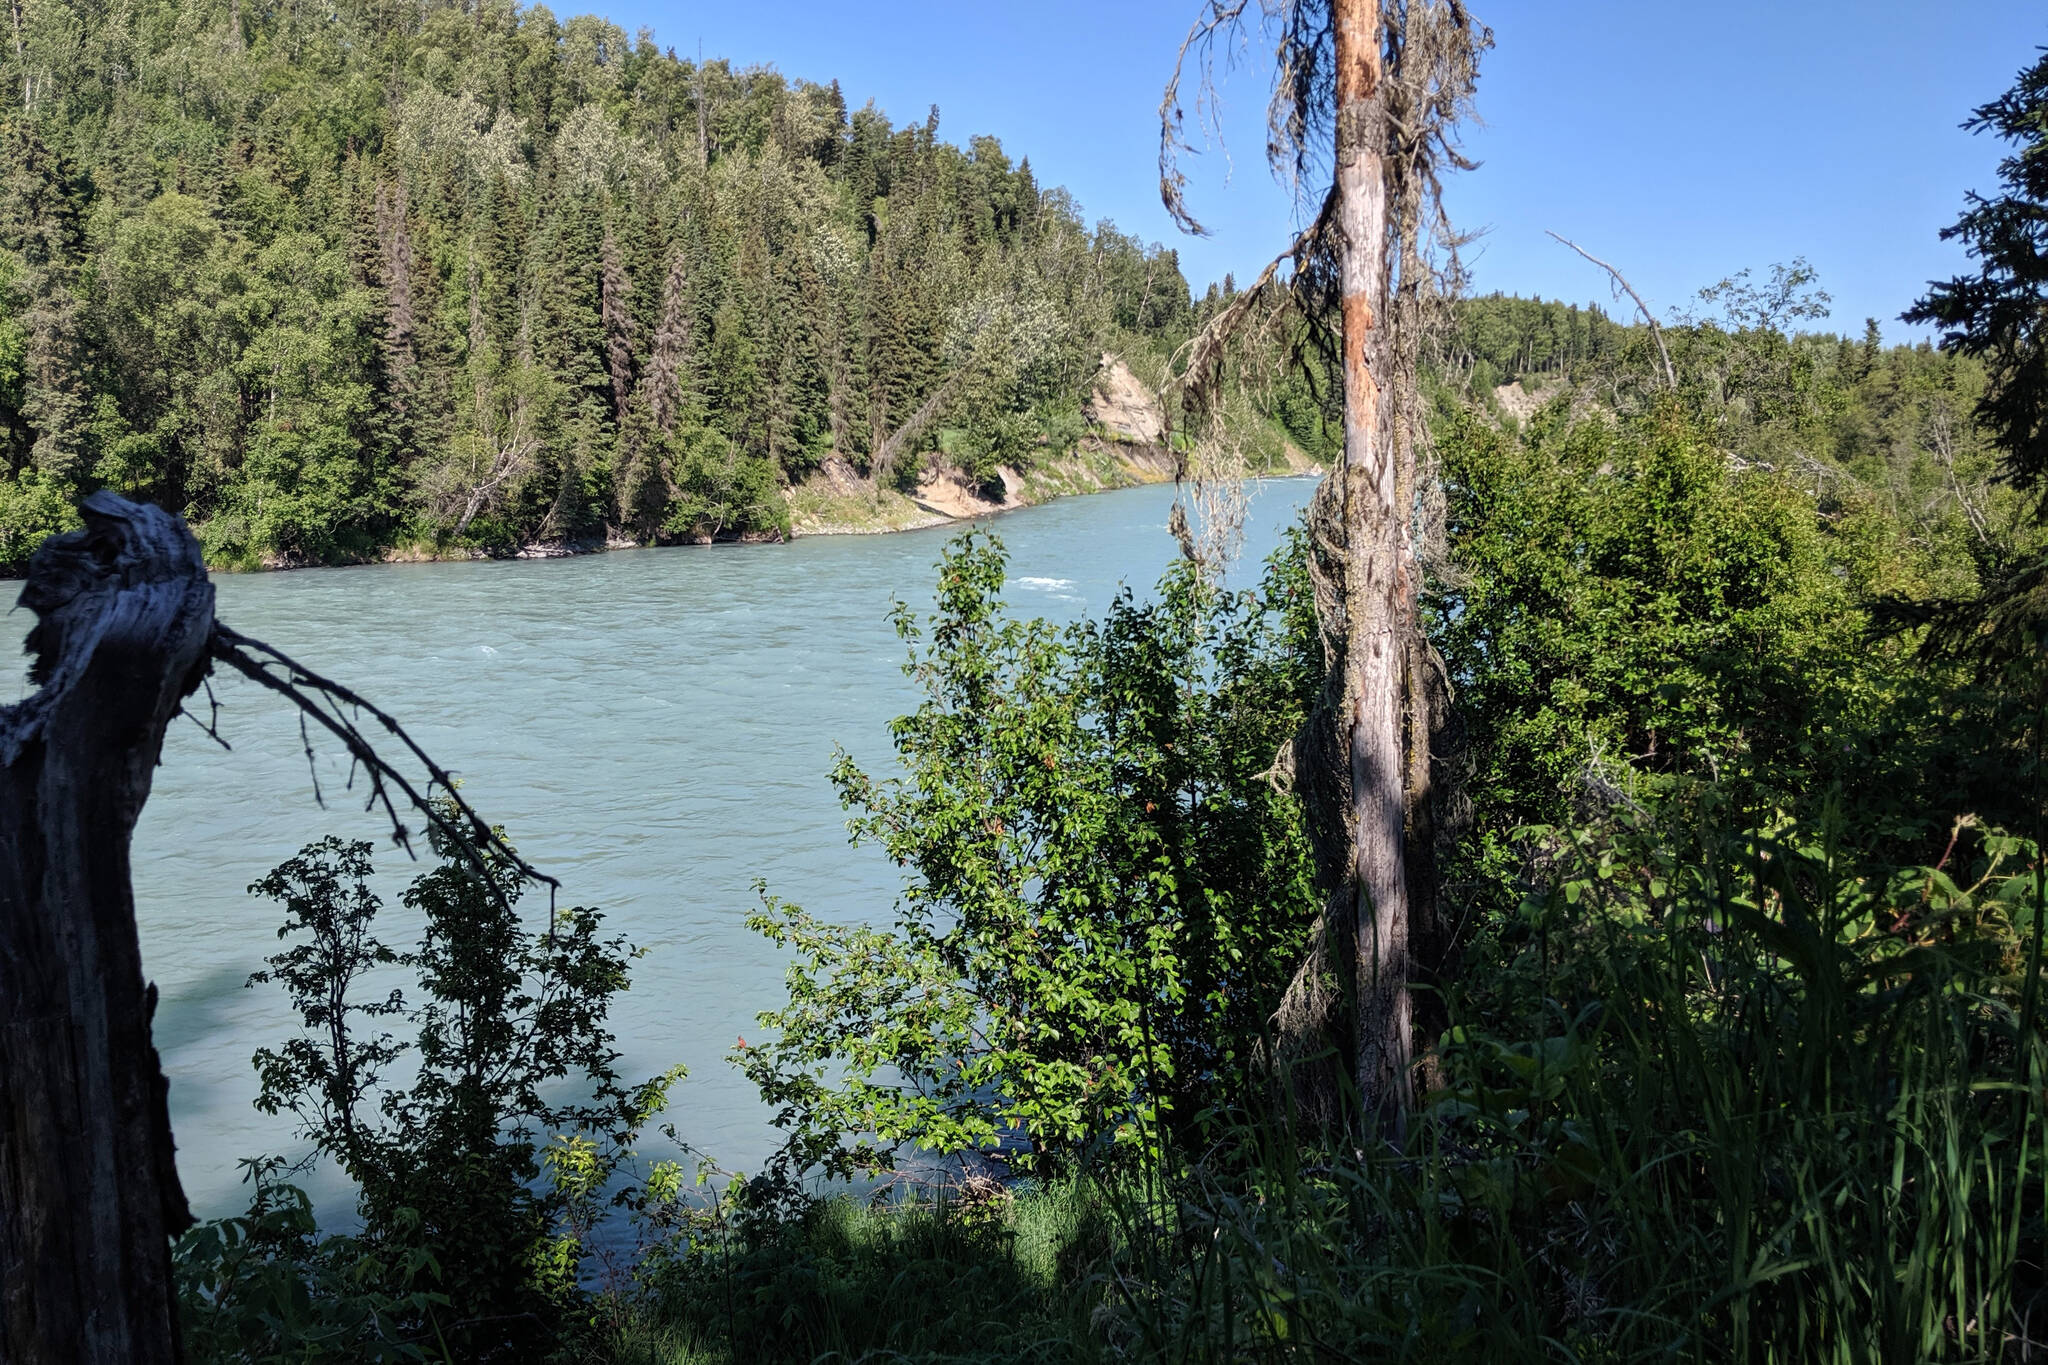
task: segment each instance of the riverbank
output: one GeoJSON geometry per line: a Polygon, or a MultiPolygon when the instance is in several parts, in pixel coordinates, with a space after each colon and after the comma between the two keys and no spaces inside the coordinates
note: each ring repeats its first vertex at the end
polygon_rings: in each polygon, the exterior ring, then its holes
{"type": "Polygon", "coordinates": [[[938,464],[926,471],[912,494],[878,486],[838,458],[829,458],[817,473],[785,493],[790,512],[792,536],[878,534],[950,524],[1067,497],[1171,481],[1176,463],[1165,447],[1122,443],[1091,436],[1069,455],[1027,470],[999,465],[996,484],[980,485],[949,464],[938,464]]]}
{"type": "MultiPolygon", "coordinates": [[[[930,455],[912,492],[878,482],[840,455],[830,455],[803,480],[781,491],[788,513],[789,539],[818,536],[886,534],[965,522],[1058,499],[1168,482],[1179,473],[1179,462],[1168,444],[1166,422],[1155,393],[1115,354],[1105,353],[1082,411],[1089,431],[1070,451],[1023,466],[998,465],[994,481],[977,481],[937,453],[930,455]]],[[[1249,471],[1253,477],[1320,476],[1323,468],[1277,432],[1269,442],[1266,466],[1249,471]]],[[[523,545],[511,558],[556,558],[643,546],[630,538],[537,543],[523,545]]],[[[383,555],[384,562],[405,563],[498,558],[482,550],[415,543],[392,548],[383,555]]],[[[773,542],[782,537],[758,532],[730,538],[740,543],[773,542]]],[[[265,569],[298,566],[265,563],[265,569]]]]}
{"type": "MultiPolygon", "coordinates": [[[[1091,434],[1070,454],[1026,469],[998,465],[995,483],[979,484],[951,463],[933,461],[909,494],[867,478],[841,457],[830,456],[805,481],[781,491],[789,512],[789,538],[887,534],[961,523],[1061,499],[1171,482],[1176,474],[1176,460],[1165,447],[1126,442],[1091,434]]],[[[381,563],[457,562],[498,558],[551,559],[651,547],[628,538],[528,543],[514,552],[494,554],[474,547],[440,547],[421,542],[395,546],[381,555],[381,563]]],[[[1287,477],[1322,472],[1290,448],[1288,462],[1256,477],[1287,477]]],[[[693,543],[777,543],[778,536],[754,533],[693,543]]],[[[311,567],[287,562],[265,562],[264,571],[311,567]]]]}
{"type": "MultiPolygon", "coordinates": [[[[258,565],[209,563],[213,573],[268,572],[351,565],[456,563],[511,559],[557,559],[677,544],[769,544],[812,537],[881,535],[958,524],[1059,500],[1172,482],[1178,470],[1174,457],[1165,447],[1125,442],[1106,435],[1089,435],[1069,454],[1026,469],[998,466],[998,484],[979,485],[952,464],[936,463],[924,473],[913,494],[877,484],[834,455],[802,483],[781,491],[790,515],[788,537],[753,532],[713,541],[659,542],[652,545],[624,537],[531,542],[509,551],[411,541],[388,547],[375,557],[328,563],[267,558],[258,565]]],[[[1250,479],[1321,477],[1326,470],[1290,443],[1281,443],[1277,461],[1247,473],[1250,479]]]]}
{"type": "MultiPolygon", "coordinates": [[[[881,487],[842,459],[831,457],[801,484],[786,491],[793,536],[888,533],[959,522],[1064,498],[1171,481],[1179,472],[1179,461],[1169,446],[1165,417],[1154,390],[1139,379],[1121,357],[1105,352],[1082,411],[1089,431],[1068,453],[1023,467],[998,466],[996,482],[977,482],[949,463],[934,461],[924,471],[913,493],[881,487]]],[[[1278,437],[1271,466],[1251,471],[1257,477],[1321,474],[1321,468],[1284,437],[1278,437]]]]}

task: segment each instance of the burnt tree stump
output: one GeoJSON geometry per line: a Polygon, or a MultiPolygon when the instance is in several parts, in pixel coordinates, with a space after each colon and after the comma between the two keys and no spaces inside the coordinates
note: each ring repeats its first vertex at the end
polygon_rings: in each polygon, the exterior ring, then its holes
{"type": "Polygon", "coordinates": [[[143,978],[130,877],[130,842],[169,723],[208,670],[215,597],[198,546],[180,517],[101,492],[83,503],[84,529],[53,538],[35,554],[20,600],[39,617],[27,640],[39,691],[0,712],[0,1365],[82,1362],[129,1365],[180,1361],[169,1240],[192,1222],[175,1168],[164,1079],[150,1033],[157,992],[143,978]]]}

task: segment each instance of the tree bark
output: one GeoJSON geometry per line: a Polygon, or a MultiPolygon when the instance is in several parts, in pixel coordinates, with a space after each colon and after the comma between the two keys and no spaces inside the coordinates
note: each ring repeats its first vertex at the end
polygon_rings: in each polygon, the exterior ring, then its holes
{"type": "Polygon", "coordinates": [[[28,639],[38,692],[0,711],[0,1365],[155,1363],[180,1361],[169,1239],[192,1222],[175,1168],[165,1082],[149,1031],[157,993],[143,979],[130,878],[129,843],[170,721],[206,673],[214,598],[198,546],[179,517],[102,492],[83,504],[84,529],[53,538],[35,555],[21,599],[39,618],[28,639]]]}
{"type": "Polygon", "coordinates": [[[1336,149],[1345,413],[1342,519],[1346,530],[1344,700],[1351,778],[1348,818],[1355,900],[1356,1074],[1360,1103],[1367,1118],[1399,1133],[1408,1109],[1412,1010],[1409,986],[1409,910],[1403,839],[1405,809],[1404,732],[1407,578],[1397,459],[1381,394],[1387,364],[1388,228],[1379,0],[1332,0],[1337,118],[1336,149]]]}
{"type": "MultiPolygon", "coordinates": [[[[1446,983],[1450,944],[1439,893],[1437,794],[1433,766],[1437,738],[1445,720],[1438,664],[1432,648],[1418,625],[1407,632],[1404,663],[1405,781],[1405,877],[1409,909],[1410,980],[1424,988],[1411,1004],[1411,1034],[1427,1041],[1439,1036],[1449,1023],[1442,990],[1446,983]]],[[[1419,1069],[1426,1088],[1433,1087],[1439,1078],[1435,1053],[1426,1048],[1419,1069]]],[[[1406,605],[1410,623],[1417,622],[1416,605],[1412,597],[1406,605]]]]}

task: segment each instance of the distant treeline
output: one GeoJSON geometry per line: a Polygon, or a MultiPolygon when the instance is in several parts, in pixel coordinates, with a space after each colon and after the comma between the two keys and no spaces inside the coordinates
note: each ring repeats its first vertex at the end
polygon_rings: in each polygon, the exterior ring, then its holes
{"type": "MultiPolygon", "coordinates": [[[[1697,304],[1663,324],[1677,402],[1737,462],[1780,470],[1803,482],[1828,507],[1877,504],[1923,539],[1983,549],[2021,516],[2020,500],[1997,479],[1997,454],[1974,413],[1987,379],[1977,359],[1938,350],[1931,344],[1884,345],[1876,320],[1867,320],[1859,337],[1800,329],[1825,317],[1828,300],[1802,261],[1755,280],[1746,272],[1701,291],[1697,304]]],[[[1646,325],[1615,323],[1599,309],[1497,295],[1457,302],[1440,369],[1448,390],[1489,406],[1499,384],[1519,383],[1532,398],[1631,411],[1673,386],[1646,325]]]]}
{"type": "MultiPolygon", "coordinates": [[[[1747,272],[1703,290],[1694,305],[1661,325],[1670,371],[1646,325],[1618,323],[1601,308],[1499,294],[1456,300],[1425,365],[1443,419],[1472,403],[1507,421],[1573,423],[1590,411],[1619,416],[1668,401],[1735,463],[1790,473],[1829,509],[1878,507],[1921,542],[1984,551],[2023,519],[2022,499],[1997,479],[1997,454],[1974,411],[1987,381],[1981,362],[1929,344],[1885,345],[1874,319],[1856,337],[1799,329],[1825,316],[1827,300],[1804,263],[1793,263],[1755,281],[1747,272]]],[[[1316,347],[1292,345],[1290,367],[1277,354],[1252,360],[1270,374],[1253,400],[1304,452],[1327,464],[1342,450],[1341,394],[1316,347]]],[[[1198,303],[1198,317],[1221,305],[1220,292],[1198,303]]],[[[1961,582],[1970,572],[1960,561],[1946,560],[1961,582]]]]}
{"type": "Polygon", "coordinates": [[[1568,374],[1620,358],[1627,347],[1631,328],[1615,322],[1600,308],[1495,293],[1459,301],[1455,310],[1455,324],[1446,349],[1449,364],[1472,374],[1475,387],[1487,387],[1528,374],[1568,374]]]}
{"type": "Polygon", "coordinates": [[[640,539],[772,532],[786,516],[777,490],[834,451],[862,469],[903,478],[944,429],[948,454],[980,474],[1079,436],[1079,403],[1104,347],[1159,351],[1188,331],[1191,299],[1174,253],[1097,224],[989,137],[960,148],[939,139],[938,112],[899,129],[871,105],[850,111],[838,87],[679,58],[604,21],[507,3],[309,6],[142,0],[113,12],[81,0],[22,0],[0,73],[0,568],[15,567],[82,489],[108,485],[186,512],[220,561],[343,560],[405,541],[483,545],[621,534],[640,539]]]}

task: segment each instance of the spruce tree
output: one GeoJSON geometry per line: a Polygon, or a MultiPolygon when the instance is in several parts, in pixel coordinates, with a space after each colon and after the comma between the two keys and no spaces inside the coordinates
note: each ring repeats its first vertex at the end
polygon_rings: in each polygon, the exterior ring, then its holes
{"type": "Polygon", "coordinates": [[[30,460],[45,483],[66,496],[84,474],[84,433],[88,399],[78,305],[74,290],[80,234],[74,191],[65,161],[28,120],[11,123],[4,142],[11,163],[0,183],[0,244],[19,254],[23,267],[13,290],[23,301],[21,324],[25,334],[21,416],[31,433],[30,460]]]}
{"type": "Polygon", "coordinates": [[[2048,54],[2023,71],[2005,95],[1976,109],[1963,126],[1973,132],[1989,131],[2013,148],[1997,167],[2002,190],[1990,197],[1971,192],[1963,215],[1940,235],[1962,243],[1979,266],[1975,273],[1935,282],[1903,319],[1941,327],[1943,349],[1983,359],[1991,380],[1976,410],[2003,450],[2008,476],[2025,488],[2041,490],[2048,475],[2048,54]]]}

